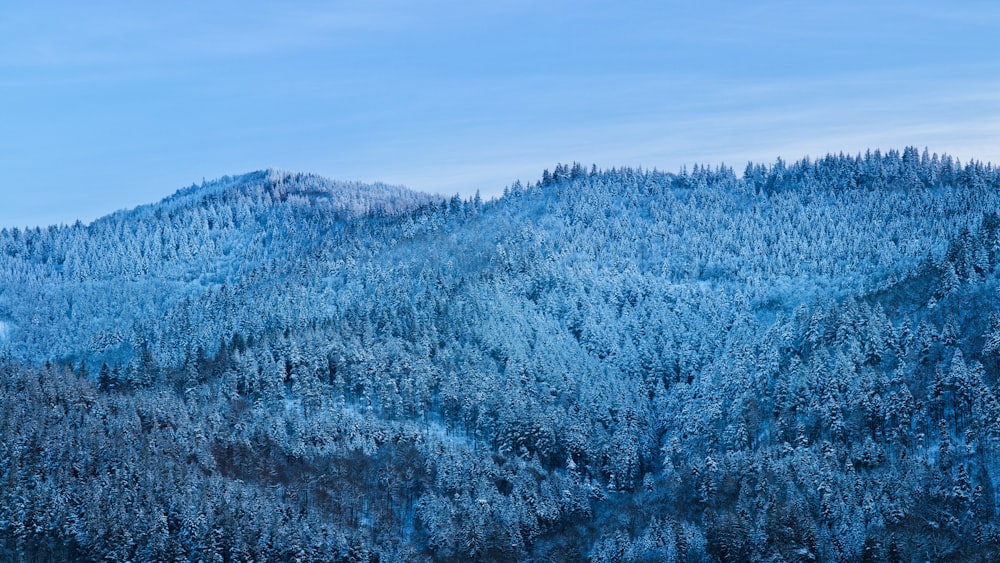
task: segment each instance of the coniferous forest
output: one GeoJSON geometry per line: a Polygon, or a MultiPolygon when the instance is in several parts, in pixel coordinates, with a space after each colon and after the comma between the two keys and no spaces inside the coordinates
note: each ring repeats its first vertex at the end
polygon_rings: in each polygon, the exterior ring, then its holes
{"type": "Polygon", "coordinates": [[[0,230],[0,561],[769,561],[991,561],[1000,553],[1000,169],[909,148],[745,167],[696,167],[675,173],[559,165],[531,184],[514,183],[496,200],[431,197],[394,186],[345,183],[269,170],[191,186],[162,201],[81,225],[0,230]]]}

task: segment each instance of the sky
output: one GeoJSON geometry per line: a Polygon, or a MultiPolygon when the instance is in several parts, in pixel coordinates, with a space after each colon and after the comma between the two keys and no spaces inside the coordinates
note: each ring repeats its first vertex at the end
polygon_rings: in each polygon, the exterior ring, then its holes
{"type": "Polygon", "coordinates": [[[728,164],[740,172],[747,163],[912,147],[1000,164],[1000,2],[775,1],[491,1],[177,1],[43,1],[0,3],[0,227],[85,223],[116,210],[153,202],[195,182],[267,168],[314,173],[340,180],[381,181],[431,193],[494,196],[516,180],[533,181],[560,162],[677,170],[697,164],[728,164]]]}

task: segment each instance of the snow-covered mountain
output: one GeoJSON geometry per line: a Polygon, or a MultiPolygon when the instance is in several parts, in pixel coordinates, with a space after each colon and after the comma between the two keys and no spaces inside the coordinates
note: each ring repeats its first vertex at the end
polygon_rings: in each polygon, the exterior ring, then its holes
{"type": "Polygon", "coordinates": [[[0,232],[0,347],[5,414],[0,415],[0,554],[7,558],[292,560],[732,560],[987,559],[998,556],[997,446],[1000,424],[996,387],[1000,365],[1000,216],[1000,177],[994,167],[911,150],[748,166],[740,177],[728,168],[697,167],[680,173],[558,165],[537,183],[512,185],[498,201],[437,198],[389,186],[338,183],[307,175],[258,172],[183,189],[165,200],[79,226],[0,232]]]}
{"type": "MultiPolygon", "coordinates": [[[[107,352],[111,361],[127,361],[135,344],[149,336],[136,333],[137,326],[160,321],[179,304],[223,287],[260,280],[262,271],[278,271],[272,278],[281,277],[282,266],[312,253],[351,223],[394,216],[435,202],[439,199],[393,186],[333,182],[313,175],[290,174],[267,170],[188,187],[158,203],[112,214],[91,224],[0,232],[5,283],[0,290],[0,316],[7,324],[11,354],[19,360],[101,359],[107,352]]],[[[164,327],[149,328],[160,334],[164,327]]]]}

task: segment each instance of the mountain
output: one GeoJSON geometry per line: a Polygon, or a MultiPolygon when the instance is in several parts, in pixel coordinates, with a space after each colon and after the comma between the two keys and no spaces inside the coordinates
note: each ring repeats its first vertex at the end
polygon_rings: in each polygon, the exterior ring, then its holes
{"type": "MultiPolygon", "coordinates": [[[[395,215],[438,200],[394,186],[333,182],[313,175],[287,174],[271,170],[256,172],[184,189],[158,203],[120,212],[89,224],[20,231],[16,229],[0,233],[5,254],[5,288],[0,291],[0,320],[4,320],[12,355],[18,360],[125,360],[145,336],[136,326],[159,320],[178,305],[223,287],[248,283],[268,271],[277,272],[298,256],[315,253],[326,237],[335,236],[358,219],[395,215]]],[[[202,344],[216,346],[218,334],[202,344]]],[[[163,327],[154,329],[162,335],[163,327]]]]}
{"type": "Polygon", "coordinates": [[[748,166],[744,172],[698,166],[680,173],[559,165],[536,183],[516,183],[495,201],[436,198],[392,187],[337,183],[308,175],[258,172],[183,189],[165,200],[81,225],[0,232],[0,377],[4,407],[0,416],[0,558],[99,560],[546,560],[644,561],[993,559],[1000,555],[997,523],[1000,338],[1000,175],[994,166],[908,150],[748,166]]]}

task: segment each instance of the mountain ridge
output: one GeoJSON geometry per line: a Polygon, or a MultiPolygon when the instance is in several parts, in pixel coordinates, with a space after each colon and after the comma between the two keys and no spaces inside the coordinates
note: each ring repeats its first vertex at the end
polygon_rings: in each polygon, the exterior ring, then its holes
{"type": "Polygon", "coordinates": [[[331,212],[344,214],[350,217],[359,217],[372,212],[399,213],[415,206],[425,204],[441,198],[409,190],[404,187],[379,183],[366,183],[331,180],[315,174],[287,172],[275,169],[264,169],[233,176],[226,175],[214,180],[180,189],[157,202],[141,205],[135,208],[116,211],[95,221],[117,216],[140,216],[152,213],[170,213],[201,204],[212,198],[231,200],[243,197],[257,200],[264,199],[273,202],[286,202],[291,198],[300,205],[325,207],[331,212]]]}

